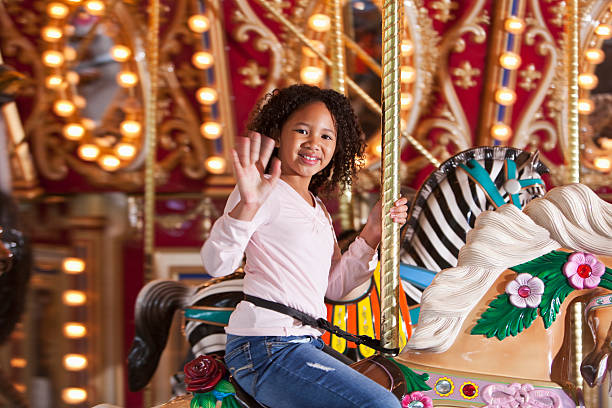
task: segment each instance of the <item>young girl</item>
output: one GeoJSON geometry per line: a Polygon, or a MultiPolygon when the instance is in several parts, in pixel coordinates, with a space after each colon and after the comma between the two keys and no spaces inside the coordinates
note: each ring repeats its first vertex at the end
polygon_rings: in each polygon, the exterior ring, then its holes
{"type": "MultiPolygon", "coordinates": [[[[380,202],[374,207],[363,230],[344,254],[340,254],[329,215],[316,193],[330,191],[335,187],[349,184],[365,151],[363,134],[347,98],[337,92],[306,85],[295,85],[273,92],[265,98],[251,116],[249,137],[239,137],[233,159],[237,185],[228,199],[223,216],[217,220],[201,252],[204,265],[210,276],[222,276],[232,273],[240,264],[246,251],[244,293],[291,307],[316,318],[327,316],[324,298],[339,299],[370,278],[375,268],[382,227],[380,202]],[[263,174],[269,163],[269,174],[263,174]]],[[[401,407],[398,399],[378,384],[322,351],[321,331],[284,314],[242,300],[232,314],[227,327],[226,364],[237,383],[260,403],[271,408],[308,407],[360,407],[401,407]]],[[[407,199],[400,198],[389,214],[398,224],[405,224],[407,217],[407,199]]]]}

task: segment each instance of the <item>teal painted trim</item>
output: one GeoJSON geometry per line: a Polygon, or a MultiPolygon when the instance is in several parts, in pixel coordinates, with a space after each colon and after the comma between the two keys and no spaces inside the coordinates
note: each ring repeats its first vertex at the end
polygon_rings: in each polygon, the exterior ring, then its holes
{"type": "Polygon", "coordinates": [[[467,161],[471,168],[464,164],[460,164],[460,167],[466,171],[485,191],[492,200],[496,207],[499,207],[506,204],[502,197],[497,188],[491,179],[489,173],[474,159],[467,161]]]}
{"type": "MultiPolygon", "coordinates": [[[[514,161],[512,160],[507,159],[506,162],[506,170],[507,168],[506,176],[506,180],[510,180],[517,179],[516,165],[514,161]]],[[[510,194],[512,203],[520,210],[522,210],[522,206],[520,202],[520,199],[518,194],[510,194]]]]}
{"type": "Polygon", "coordinates": [[[411,321],[411,324],[414,325],[418,323],[418,319],[420,314],[420,307],[414,307],[416,308],[409,309],[409,313],[411,321]]]}
{"type": "Polygon", "coordinates": [[[194,309],[184,308],[185,318],[190,319],[209,321],[227,325],[232,311],[224,310],[210,310],[194,309]]]}
{"type": "Polygon", "coordinates": [[[541,179],[522,179],[524,180],[519,180],[520,185],[524,188],[527,187],[534,186],[532,185],[538,184],[545,185],[544,181],[541,179]]]}

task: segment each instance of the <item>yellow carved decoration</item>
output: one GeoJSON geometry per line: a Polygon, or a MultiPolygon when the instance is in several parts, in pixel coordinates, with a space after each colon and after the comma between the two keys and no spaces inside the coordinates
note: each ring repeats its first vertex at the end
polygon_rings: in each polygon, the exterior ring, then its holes
{"type": "Polygon", "coordinates": [[[522,79],[518,86],[522,88],[527,91],[531,91],[537,87],[536,81],[540,79],[542,75],[540,71],[536,70],[534,63],[527,65],[526,69],[519,71],[519,75],[522,79]]]}
{"type": "Polygon", "coordinates": [[[264,67],[259,66],[255,60],[249,60],[244,67],[239,68],[238,72],[245,77],[241,82],[245,85],[252,88],[256,88],[262,85],[265,81],[260,77],[267,74],[268,70],[264,67]]]}
{"type": "Polygon", "coordinates": [[[553,24],[559,27],[563,26],[566,15],[566,2],[561,2],[555,5],[554,5],[549,8],[552,17],[549,21],[553,24]]]}
{"type": "Polygon", "coordinates": [[[478,83],[472,77],[480,75],[480,69],[472,67],[469,61],[463,61],[458,68],[452,69],[452,74],[459,78],[454,80],[454,84],[464,89],[470,88],[476,85],[478,83]]]}
{"type": "Polygon", "coordinates": [[[431,8],[438,11],[434,16],[434,19],[441,21],[445,23],[455,18],[455,16],[451,11],[458,9],[458,2],[451,0],[440,0],[432,2],[431,8]]]}

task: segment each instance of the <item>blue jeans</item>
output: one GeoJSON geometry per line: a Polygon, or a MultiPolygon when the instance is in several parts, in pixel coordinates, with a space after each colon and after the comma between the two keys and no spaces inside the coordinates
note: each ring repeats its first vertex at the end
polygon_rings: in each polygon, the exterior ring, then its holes
{"type": "Polygon", "coordinates": [[[323,351],[324,342],[320,339],[308,336],[271,337],[265,336],[241,336],[227,335],[225,361],[231,374],[242,389],[253,397],[261,404],[271,408],[395,408],[401,408],[399,400],[388,390],[323,351]]]}

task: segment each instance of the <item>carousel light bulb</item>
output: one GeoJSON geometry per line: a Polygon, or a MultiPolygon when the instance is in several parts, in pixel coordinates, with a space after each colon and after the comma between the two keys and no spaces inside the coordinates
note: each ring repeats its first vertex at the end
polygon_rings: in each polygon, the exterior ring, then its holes
{"type": "Polygon", "coordinates": [[[128,160],[133,158],[135,156],[136,150],[135,146],[129,143],[120,143],[116,145],[114,150],[116,155],[120,158],[124,160],[128,160]]]}
{"type": "Polygon", "coordinates": [[[88,161],[92,161],[96,159],[100,153],[100,151],[99,147],[93,144],[84,144],[78,147],[78,154],[81,159],[88,161]]]}
{"type": "Polygon", "coordinates": [[[73,322],[69,322],[64,324],[63,331],[65,337],[70,338],[81,338],[87,335],[87,328],[81,323],[73,322]]]}
{"type": "Polygon", "coordinates": [[[81,109],[85,108],[85,107],[87,103],[86,99],[81,95],[75,95],[73,99],[74,99],[74,103],[77,108],[81,109]]]}
{"type": "Polygon", "coordinates": [[[139,135],[141,131],[141,125],[139,122],[132,120],[126,120],[120,123],[120,132],[123,136],[130,137],[134,137],[139,135]]]}
{"type": "Polygon", "coordinates": [[[82,121],[83,126],[88,130],[92,130],[95,129],[96,126],[96,122],[93,120],[89,118],[83,118],[82,121]]]}
{"type": "Polygon", "coordinates": [[[414,46],[411,40],[404,40],[401,42],[400,49],[401,55],[405,57],[411,56],[413,52],[414,48],[414,46]]]}
{"type": "Polygon", "coordinates": [[[63,361],[64,368],[69,371],[77,371],[82,370],[86,368],[88,363],[87,359],[84,355],[78,354],[65,354],[63,361]]]}
{"type": "Polygon", "coordinates": [[[117,81],[119,85],[125,88],[129,88],[135,86],[138,82],[138,78],[136,74],[132,72],[128,71],[121,71],[117,76],[117,81]]]}
{"type": "Polygon", "coordinates": [[[317,32],[325,32],[329,30],[331,26],[331,21],[330,17],[324,14],[313,14],[308,20],[308,26],[313,30],[317,32]]]}
{"type": "Polygon", "coordinates": [[[65,273],[70,274],[77,274],[82,273],[85,269],[85,263],[82,259],[73,257],[68,257],[63,260],[62,264],[62,268],[65,273]]]}
{"type": "Polygon", "coordinates": [[[23,358],[19,358],[18,357],[14,358],[11,358],[10,362],[10,366],[16,368],[25,368],[27,365],[27,360],[23,358]]]}
{"type": "Polygon", "coordinates": [[[200,51],[193,54],[192,61],[193,65],[199,69],[206,69],[212,66],[212,65],[214,61],[213,55],[209,53],[204,51],[200,51]]]}
{"type": "Polygon", "coordinates": [[[87,299],[85,292],[74,290],[68,290],[63,293],[62,300],[65,305],[70,306],[80,306],[86,303],[87,299]]]}
{"type": "Polygon", "coordinates": [[[599,140],[599,142],[602,148],[608,150],[612,150],[612,140],[611,138],[603,137],[599,140]]]}
{"type": "Polygon", "coordinates": [[[128,60],[131,56],[131,52],[130,48],[124,45],[114,45],[111,49],[110,54],[111,52],[111,56],[115,61],[120,62],[124,62],[128,60]]]}
{"type": "Polygon", "coordinates": [[[87,400],[87,392],[85,389],[76,387],[71,387],[69,388],[64,388],[62,391],[62,399],[65,403],[70,404],[80,404],[87,400]]]}
{"type": "Polygon", "coordinates": [[[63,36],[63,33],[61,29],[57,27],[51,26],[44,26],[41,31],[41,35],[43,39],[44,40],[48,42],[56,42],[60,40],[63,36]]]}
{"type": "Polygon", "coordinates": [[[105,6],[103,2],[99,0],[88,0],[84,5],[85,8],[91,15],[98,16],[104,15],[105,11],[105,6]]]}
{"type": "Polygon", "coordinates": [[[62,19],[66,17],[69,13],[69,9],[65,4],[57,2],[52,2],[47,5],[47,13],[50,17],[58,19],[62,19]]]}
{"type": "Polygon", "coordinates": [[[224,174],[226,166],[226,162],[224,158],[219,156],[209,156],[205,162],[205,166],[208,172],[214,174],[224,174]]]}
{"type": "Polygon", "coordinates": [[[65,60],[69,61],[73,61],[77,58],[77,54],[76,50],[72,47],[70,46],[66,46],[63,51],[65,59],[65,60]]]}
{"type": "Polygon", "coordinates": [[[516,100],[516,94],[513,90],[506,87],[502,87],[495,92],[495,99],[500,105],[504,106],[508,106],[513,104],[516,100]]]}
{"type": "Polygon", "coordinates": [[[120,160],[116,157],[114,155],[106,154],[101,157],[98,162],[101,167],[105,170],[108,171],[112,171],[116,170],[119,166],[120,164],[120,160]]]}
{"type": "Polygon", "coordinates": [[[401,93],[400,97],[400,101],[401,109],[407,109],[411,107],[413,102],[413,99],[412,94],[408,93],[401,93]]]}
{"type": "Polygon", "coordinates": [[[373,145],[372,151],[377,157],[381,157],[382,153],[382,145],[379,140],[374,146],[373,145]]]}
{"type": "Polygon", "coordinates": [[[578,82],[579,85],[581,89],[591,90],[598,86],[598,80],[597,76],[591,73],[583,73],[578,76],[578,82]]]}
{"type": "Polygon", "coordinates": [[[596,48],[590,48],[586,50],[584,54],[587,61],[592,64],[599,64],[604,61],[605,57],[605,53],[600,49],[596,48]]]}
{"type": "Polygon", "coordinates": [[[58,75],[51,75],[46,78],[45,83],[46,87],[50,89],[60,89],[66,86],[62,77],[58,75]]]}
{"type": "Polygon", "coordinates": [[[578,110],[580,114],[586,115],[591,114],[594,109],[594,104],[592,100],[586,98],[582,98],[578,100],[578,110]]]}
{"type": "Polygon", "coordinates": [[[212,88],[208,87],[201,87],[196,92],[196,96],[199,102],[204,105],[211,105],[217,102],[218,94],[216,90],[212,88]]]}
{"type": "Polygon", "coordinates": [[[83,137],[85,133],[85,129],[84,128],[81,124],[75,123],[69,123],[63,127],[63,134],[65,138],[71,140],[75,140],[73,141],[79,140],[83,137]]]}
{"type": "Polygon", "coordinates": [[[66,2],[74,5],[75,4],[79,4],[83,1],[81,0],[66,0],[66,2]]]}
{"type": "Polygon", "coordinates": [[[48,50],[43,53],[42,58],[44,65],[54,68],[59,67],[64,63],[64,56],[61,52],[53,50],[48,50]]]}
{"type": "MultiPolygon", "coordinates": [[[[311,40],[310,43],[315,49],[324,54],[325,52],[325,46],[323,42],[316,40],[311,40]]],[[[317,54],[307,46],[303,46],[302,49],[302,53],[307,57],[312,58],[316,58],[317,54]]]]}
{"type": "Polygon", "coordinates": [[[521,65],[521,57],[517,54],[513,52],[503,52],[499,59],[500,65],[504,68],[511,70],[516,69],[521,65]]]}
{"type": "Polygon", "coordinates": [[[598,157],[594,159],[593,163],[596,168],[601,171],[607,172],[608,171],[612,168],[612,162],[609,157],[605,157],[601,156],[603,157],[598,157]]]}
{"type": "Polygon", "coordinates": [[[512,34],[520,34],[524,31],[525,27],[525,23],[523,19],[513,16],[506,18],[504,22],[504,27],[506,31],[512,34]]]}
{"type": "Polygon", "coordinates": [[[188,25],[191,31],[198,33],[204,33],[209,29],[210,25],[210,21],[205,15],[201,14],[197,14],[191,16],[188,20],[188,25]]]}
{"type": "Polygon", "coordinates": [[[599,37],[603,39],[608,39],[612,37],[612,26],[608,24],[599,24],[595,29],[595,34],[599,37]]]}
{"type": "Polygon", "coordinates": [[[315,85],[320,83],[322,81],[324,73],[323,74],[323,69],[315,66],[307,66],[302,68],[300,72],[300,77],[303,83],[311,85],[315,85]]]}
{"type": "Polygon", "coordinates": [[[76,108],[73,102],[69,100],[61,99],[54,102],[53,110],[55,114],[62,117],[66,117],[70,116],[75,112],[76,108]]]}
{"type": "Polygon", "coordinates": [[[503,123],[497,123],[491,127],[491,136],[497,140],[500,141],[507,141],[512,135],[512,129],[507,125],[503,123]]]}
{"type": "Polygon", "coordinates": [[[402,66],[400,72],[400,81],[403,83],[413,83],[415,79],[416,75],[415,69],[411,66],[402,66]]]}
{"type": "Polygon", "coordinates": [[[73,85],[77,85],[79,83],[80,79],[80,77],[78,73],[74,71],[70,71],[66,73],[66,78],[69,83],[73,85]]]}
{"type": "Polygon", "coordinates": [[[220,137],[222,133],[222,128],[220,124],[216,122],[206,122],[201,125],[200,131],[201,129],[201,133],[206,139],[210,139],[212,140],[216,139],[220,137]]]}

